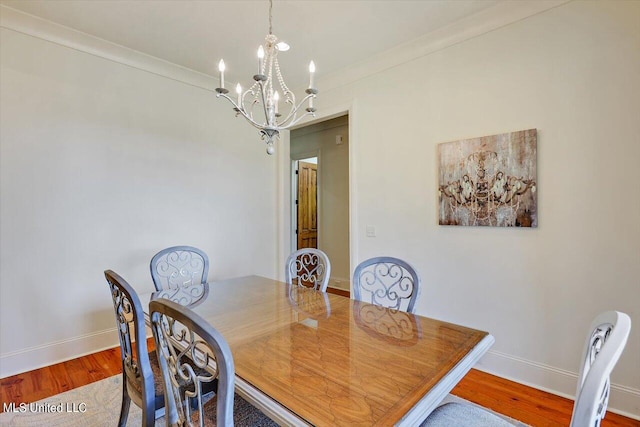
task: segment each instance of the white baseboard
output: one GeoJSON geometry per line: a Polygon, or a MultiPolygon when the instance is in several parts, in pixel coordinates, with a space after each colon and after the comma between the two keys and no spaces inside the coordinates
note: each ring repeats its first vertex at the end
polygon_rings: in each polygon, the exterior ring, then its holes
{"type": "Polygon", "coordinates": [[[329,280],[329,282],[328,286],[332,288],[343,290],[350,291],[350,281],[348,278],[344,278],[336,277],[332,276],[329,280]]]}
{"type": "Polygon", "coordinates": [[[0,378],[4,378],[10,376],[51,365],[106,349],[119,346],[118,337],[116,328],[110,328],[110,329],[50,343],[0,355],[0,378]]]}
{"type": "MultiPolygon", "coordinates": [[[[575,373],[492,350],[490,349],[474,368],[544,391],[573,400],[575,396],[578,375],[575,373]]],[[[616,384],[611,384],[610,398],[608,407],[609,411],[640,421],[640,390],[616,384]]]]}
{"type": "MultiPolygon", "coordinates": [[[[9,376],[39,368],[118,346],[117,330],[112,328],[98,332],[4,354],[0,356],[0,378],[4,378],[9,376]]],[[[496,351],[490,350],[480,361],[475,368],[525,385],[573,400],[577,381],[578,374],[496,351]]],[[[612,383],[608,410],[633,419],[640,420],[640,390],[633,388],[612,383]]]]}

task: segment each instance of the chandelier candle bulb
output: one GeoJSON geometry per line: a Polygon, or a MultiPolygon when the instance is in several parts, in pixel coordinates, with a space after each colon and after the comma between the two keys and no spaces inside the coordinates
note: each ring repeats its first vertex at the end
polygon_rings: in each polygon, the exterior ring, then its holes
{"type": "Polygon", "coordinates": [[[264,49],[262,45],[260,45],[258,49],[258,54],[257,52],[258,58],[258,65],[259,63],[258,75],[260,75],[262,74],[263,64],[264,53],[264,49]]]}
{"type": "Polygon", "coordinates": [[[221,59],[218,66],[220,74],[220,88],[224,89],[224,78],[225,64],[223,59],[221,59]]]}
{"type": "Polygon", "coordinates": [[[242,88],[239,82],[236,87],[237,99],[238,108],[242,107],[241,106],[241,101],[242,95],[241,97],[242,92],[242,88]]]}
{"type": "Polygon", "coordinates": [[[315,69],[315,65],[313,61],[310,61],[309,67],[310,79],[309,88],[313,88],[314,86],[314,79],[315,69]]]}

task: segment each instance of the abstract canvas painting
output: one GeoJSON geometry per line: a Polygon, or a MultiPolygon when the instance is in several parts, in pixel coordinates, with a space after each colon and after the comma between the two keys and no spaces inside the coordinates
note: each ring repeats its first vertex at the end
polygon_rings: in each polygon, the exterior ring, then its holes
{"type": "Polygon", "coordinates": [[[439,170],[439,225],[519,227],[537,227],[537,178],[536,169],[537,147],[537,128],[520,131],[438,144],[439,170]]]}

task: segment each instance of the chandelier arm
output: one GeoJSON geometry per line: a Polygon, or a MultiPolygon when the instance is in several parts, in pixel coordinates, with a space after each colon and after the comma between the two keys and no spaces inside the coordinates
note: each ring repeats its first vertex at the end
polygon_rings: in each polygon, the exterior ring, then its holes
{"type": "Polygon", "coordinates": [[[298,105],[295,104],[295,100],[294,98],[291,102],[291,108],[288,115],[287,115],[285,119],[283,119],[281,123],[286,123],[291,120],[291,118],[295,119],[297,113],[301,106],[308,97],[302,100],[298,105]]]}
{"type": "Polygon", "coordinates": [[[295,94],[292,94],[294,93],[290,91],[286,94],[285,99],[285,103],[292,105],[290,106],[294,106],[297,104],[295,94]]]}
{"type": "MultiPolygon", "coordinates": [[[[300,116],[295,120],[287,124],[287,128],[295,125],[301,121],[304,118],[308,116],[316,117],[315,116],[315,112],[313,111],[308,111],[304,114],[300,116]]],[[[284,128],[279,128],[282,129],[286,129],[284,128]]]]}
{"type": "Polygon", "coordinates": [[[241,96],[241,110],[247,114],[252,120],[253,118],[253,108],[254,104],[258,102],[256,98],[256,94],[252,87],[245,91],[241,96]],[[245,108],[246,104],[245,97],[250,94],[253,98],[250,103],[249,109],[245,108]]]}
{"type": "Polygon", "coordinates": [[[253,109],[255,104],[260,102],[258,100],[258,95],[256,91],[259,81],[256,80],[248,89],[242,96],[243,109],[253,120],[253,109]],[[250,104],[249,108],[245,108],[246,103],[244,98],[250,93],[253,99],[250,104]]]}
{"type": "Polygon", "coordinates": [[[285,118],[281,121],[281,123],[285,123],[289,121],[290,120],[292,115],[293,115],[295,120],[295,115],[299,109],[301,105],[304,100],[302,101],[300,105],[296,105],[295,95],[291,92],[289,92],[285,99],[284,104],[288,104],[289,107],[290,105],[289,111],[285,118]]]}
{"type": "MultiPolygon", "coordinates": [[[[293,105],[289,114],[280,124],[281,127],[290,126],[299,121],[299,118],[296,118],[297,113],[301,110],[302,105],[310,98],[315,97],[315,94],[309,94],[301,100],[297,106],[293,105]]],[[[306,114],[300,117],[301,118],[309,114],[306,114]]],[[[313,113],[312,111],[307,113],[313,113]]]]}
{"type": "MultiPolygon", "coordinates": [[[[222,93],[219,93],[215,96],[224,98],[228,100],[233,106],[235,111],[240,114],[253,126],[260,130],[264,129],[265,126],[256,122],[252,117],[243,110],[238,105],[232,98],[227,95],[222,93]]],[[[296,118],[289,123],[286,124],[282,123],[278,126],[274,126],[271,128],[278,131],[283,130],[300,122],[304,118],[308,116],[315,116],[315,111],[308,111],[302,115],[296,118]]],[[[300,104],[296,107],[296,111],[298,111],[305,100],[314,94],[310,94],[301,101],[300,104]]]]}
{"type": "Polygon", "coordinates": [[[220,97],[227,99],[234,107],[234,110],[241,115],[255,127],[258,129],[262,130],[265,126],[254,121],[252,117],[246,113],[243,109],[239,108],[235,101],[234,102],[232,98],[225,94],[224,94],[219,93],[215,96],[220,97]]]}
{"type": "Polygon", "coordinates": [[[250,108],[250,109],[247,113],[252,120],[253,120],[253,118],[254,114],[253,114],[255,106],[260,104],[259,99],[258,101],[257,96],[252,102],[250,108]]]}
{"type": "Polygon", "coordinates": [[[281,126],[287,126],[287,123],[291,121],[296,119],[297,113],[299,109],[300,105],[296,107],[295,105],[292,105],[289,114],[280,123],[281,126]]]}

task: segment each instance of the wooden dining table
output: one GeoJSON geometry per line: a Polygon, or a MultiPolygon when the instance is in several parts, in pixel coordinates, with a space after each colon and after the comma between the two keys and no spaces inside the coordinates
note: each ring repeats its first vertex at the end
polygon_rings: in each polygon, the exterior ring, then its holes
{"type": "Polygon", "coordinates": [[[458,325],[365,303],[341,296],[290,285],[256,275],[155,292],[140,296],[146,311],[151,298],[167,298],[189,306],[222,334],[228,342],[234,359],[236,392],[281,425],[348,426],[414,426],[420,424],[491,346],[495,340],[489,333],[458,325]]]}

